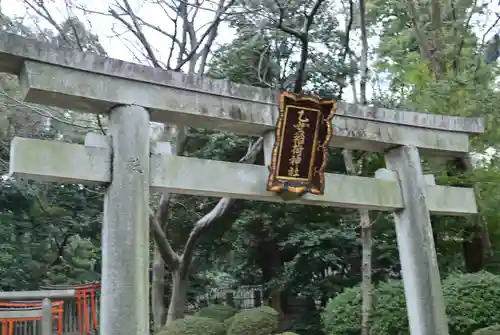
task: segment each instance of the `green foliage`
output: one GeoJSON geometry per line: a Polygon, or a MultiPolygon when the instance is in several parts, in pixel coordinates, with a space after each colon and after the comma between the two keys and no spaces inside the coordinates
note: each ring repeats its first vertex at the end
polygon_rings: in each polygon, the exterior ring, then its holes
{"type": "MultiPolygon", "coordinates": [[[[373,332],[377,334],[389,334],[408,331],[405,300],[402,282],[393,280],[392,281],[381,283],[374,292],[376,298],[375,313],[373,317],[373,332]]],[[[360,286],[348,289],[329,301],[323,313],[323,322],[326,335],[354,335],[360,333],[361,307],[361,295],[360,286]]]]}
{"type": "Polygon", "coordinates": [[[37,289],[40,284],[67,284],[98,280],[100,253],[98,248],[100,229],[102,198],[90,193],[90,189],[84,189],[70,185],[45,187],[42,192],[38,184],[24,185],[11,180],[0,181],[0,224],[3,228],[0,232],[0,273],[1,277],[0,288],[6,290],[37,289]]]}
{"type": "Polygon", "coordinates": [[[496,324],[500,324],[500,310],[497,305],[500,300],[500,276],[485,272],[470,274],[449,277],[443,284],[443,289],[447,305],[447,311],[451,335],[468,335],[474,330],[496,324]]]}
{"type": "Polygon", "coordinates": [[[228,329],[229,331],[229,329],[232,324],[234,320],[235,316],[233,316],[223,321],[223,324],[227,332],[228,329]]]}
{"type": "MultiPolygon", "coordinates": [[[[466,335],[470,334],[475,330],[493,324],[500,323],[500,311],[497,307],[497,303],[500,299],[500,276],[489,273],[483,273],[454,275],[443,281],[443,293],[447,306],[447,313],[450,331],[450,335],[466,335]]],[[[403,285],[402,281],[390,281],[380,284],[374,291],[375,301],[375,312],[373,316],[373,332],[377,334],[408,334],[409,332],[403,285]]],[[[360,333],[361,305],[361,299],[360,286],[345,291],[329,301],[323,313],[323,322],[326,335],[354,335],[360,333]]]]}
{"type": "Polygon", "coordinates": [[[497,324],[486,328],[479,329],[473,332],[472,335],[496,335],[500,334],[500,325],[497,324]]]}
{"type": "Polygon", "coordinates": [[[297,333],[291,332],[283,332],[285,333],[275,334],[278,335],[299,335],[297,333]]]}
{"type": "Polygon", "coordinates": [[[268,306],[264,307],[255,308],[240,312],[233,317],[233,321],[228,330],[227,335],[270,335],[274,333],[278,326],[279,318],[278,312],[268,306]]]}
{"type": "Polygon", "coordinates": [[[324,335],[323,326],[321,320],[321,311],[311,305],[315,303],[313,298],[308,301],[310,301],[310,305],[304,304],[302,306],[308,306],[304,308],[303,312],[294,319],[292,324],[287,328],[292,332],[294,332],[303,335],[324,335]]]}
{"type": "Polygon", "coordinates": [[[231,306],[214,304],[201,309],[196,314],[197,316],[204,317],[212,318],[213,319],[222,322],[230,318],[236,314],[237,310],[231,306]]]}
{"type": "MultiPolygon", "coordinates": [[[[99,187],[84,187],[80,185],[53,185],[4,178],[8,169],[9,145],[14,136],[45,139],[70,141],[82,137],[82,133],[94,128],[93,122],[79,114],[77,118],[83,121],[74,122],[75,113],[66,110],[36,106],[21,102],[22,98],[17,78],[4,74],[0,74],[0,227],[0,290],[16,290],[37,289],[44,284],[70,284],[98,280],[100,269],[100,241],[103,189],[99,187]],[[74,128],[73,123],[79,126],[74,128]]],[[[68,47],[74,47],[77,40],[86,44],[85,50],[102,51],[97,38],[86,29],[85,25],[74,20],[62,22],[61,28],[55,33],[47,29],[37,33],[24,24],[25,18],[8,18],[0,12],[0,30],[68,47]]]]}
{"type": "Polygon", "coordinates": [[[188,316],[184,318],[176,320],[166,326],[160,331],[158,335],[225,335],[225,331],[224,327],[221,323],[214,319],[210,318],[195,316],[188,316]]]}
{"type": "Polygon", "coordinates": [[[377,288],[374,294],[376,298],[375,312],[373,317],[376,321],[373,326],[373,332],[377,334],[391,334],[408,332],[408,325],[406,307],[403,284],[402,281],[391,280],[393,281],[381,283],[377,288]]]}
{"type": "Polygon", "coordinates": [[[230,328],[233,323],[234,319],[235,315],[231,317],[225,320],[224,319],[223,325],[224,323],[224,328],[227,330],[225,331],[229,330],[229,326],[230,328]]]}

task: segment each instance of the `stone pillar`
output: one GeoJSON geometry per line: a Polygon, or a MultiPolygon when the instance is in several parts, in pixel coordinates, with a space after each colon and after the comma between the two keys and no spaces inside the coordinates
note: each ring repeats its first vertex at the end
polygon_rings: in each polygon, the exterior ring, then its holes
{"type": "Polygon", "coordinates": [[[149,226],[150,149],[149,128],[149,114],[144,108],[136,106],[117,106],[110,111],[110,124],[109,133],[112,152],[112,162],[111,183],[106,191],[104,203],[104,217],[102,233],[102,290],[100,320],[100,333],[108,335],[149,335],[149,226]]]}
{"type": "Polygon", "coordinates": [[[403,197],[405,208],[394,215],[405,294],[409,320],[410,331],[411,335],[448,335],[448,328],[438,266],[433,237],[431,222],[426,197],[426,182],[422,171],[418,149],[414,147],[403,146],[392,150],[386,155],[387,168],[397,172],[403,197]]]}
{"type": "Polygon", "coordinates": [[[272,161],[272,154],[275,142],[275,131],[273,130],[274,131],[269,131],[265,133],[263,137],[264,141],[263,140],[264,161],[264,165],[266,166],[270,166],[272,161]]]}
{"type": "Polygon", "coordinates": [[[44,335],[52,335],[52,304],[50,299],[46,298],[44,298],[42,304],[42,311],[41,334],[44,335]]]}

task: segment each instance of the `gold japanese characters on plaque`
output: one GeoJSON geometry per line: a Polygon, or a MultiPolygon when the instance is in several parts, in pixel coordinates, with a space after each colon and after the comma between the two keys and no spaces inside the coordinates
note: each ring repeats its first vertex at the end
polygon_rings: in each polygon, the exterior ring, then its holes
{"type": "Polygon", "coordinates": [[[333,134],[331,122],[336,108],[336,101],[318,99],[285,92],[281,94],[279,115],[276,126],[276,140],[274,145],[267,187],[267,191],[301,194],[307,192],[318,195],[323,194],[324,190],[324,172],[328,156],[328,144],[333,134]]]}

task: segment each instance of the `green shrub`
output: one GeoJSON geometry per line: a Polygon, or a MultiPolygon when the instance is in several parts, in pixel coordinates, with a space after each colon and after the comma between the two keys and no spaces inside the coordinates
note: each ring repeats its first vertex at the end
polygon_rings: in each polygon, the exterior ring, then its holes
{"type": "Polygon", "coordinates": [[[277,330],[279,321],[279,315],[275,310],[269,307],[259,307],[240,312],[232,317],[232,322],[227,331],[227,335],[271,335],[277,330]]]}
{"type": "Polygon", "coordinates": [[[213,319],[222,322],[229,318],[233,316],[237,313],[236,309],[230,306],[223,305],[219,305],[215,304],[201,309],[196,313],[197,316],[204,317],[212,318],[213,319]]]}
{"type": "Polygon", "coordinates": [[[278,335],[299,335],[297,333],[291,332],[283,332],[285,333],[275,334],[278,335]]]}
{"type": "Polygon", "coordinates": [[[230,329],[229,328],[232,324],[235,316],[233,316],[229,318],[225,320],[224,320],[223,324],[226,330],[230,329]]]}
{"type": "Polygon", "coordinates": [[[494,325],[489,327],[480,329],[472,333],[472,335],[499,335],[500,333],[500,325],[494,325]]]}
{"type": "Polygon", "coordinates": [[[374,321],[372,328],[372,332],[375,334],[409,334],[409,328],[407,315],[406,302],[404,293],[404,289],[402,281],[391,280],[380,284],[377,288],[374,296],[376,301],[375,310],[373,316],[374,321]]]}
{"type": "MultiPolygon", "coordinates": [[[[497,306],[500,299],[500,277],[489,273],[482,272],[474,274],[465,274],[451,276],[443,282],[443,294],[446,301],[450,335],[470,335],[475,330],[500,323],[500,310],[497,306]]],[[[373,315],[372,332],[376,334],[409,334],[406,306],[402,281],[390,281],[380,284],[374,291],[375,310],[373,315]]],[[[359,286],[347,290],[329,301],[322,315],[322,319],[326,335],[356,335],[360,333],[361,311],[361,295],[359,286]]]]}
{"type": "Polygon", "coordinates": [[[480,272],[473,274],[466,274],[458,276],[451,276],[443,282],[443,292],[446,299],[448,320],[450,331],[450,335],[470,335],[473,331],[493,325],[500,324],[500,309],[498,305],[500,301],[500,276],[485,272],[480,272]]]}
{"type": "MultiPolygon", "coordinates": [[[[380,284],[375,290],[374,294],[376,303],[373,317],[372,332],[375,334],[403,334],[408,333],[408,324],[404,294],[402,282],[394,280],[380,284]]],[[[361,295],[360,286],[348,289],[329,301],[323,313],[322,318],[325,334],[330,335],[358,335],[361,331],[360,325],[361,319],[361,295]]]]}
{"type": "Polygon", "coordinates": [[[344,290],[345,291],[329,301],[326,306],[322,315],[322,320],[324,327],[325,334],[330,335],[344,334],[345,335],[360,335],[361,305],[361,298],[360,287],[355,287],[344,290]]]}
{"type": "Polygon", "coordinates": [[[216,320],[210,318],[194,316],[188,316],[184,318],[174,321],[160,331],[158,335],[225,335],[225,331],[224,327],[222,323],[216,320]]]}

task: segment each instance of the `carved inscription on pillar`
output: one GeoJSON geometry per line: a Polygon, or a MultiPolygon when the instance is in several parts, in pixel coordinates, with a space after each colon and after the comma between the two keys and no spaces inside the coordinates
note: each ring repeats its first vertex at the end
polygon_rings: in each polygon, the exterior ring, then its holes
{"type": "Polygon", "coordinates": [[[307,192],[318,195],[324,193],[324,172],[328,156],[328,144],[332,136],[332,128],[331,123],[336,107],[335,101],[318,99],[289,93],[282,93],[280,99],[280,109],[276,127],[276,141],[274,145],[267,188],[271,192],[285,192],[301,194],[307,192]]]}

